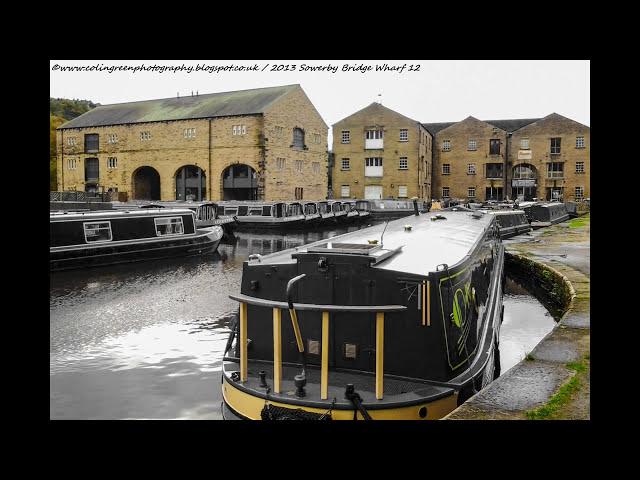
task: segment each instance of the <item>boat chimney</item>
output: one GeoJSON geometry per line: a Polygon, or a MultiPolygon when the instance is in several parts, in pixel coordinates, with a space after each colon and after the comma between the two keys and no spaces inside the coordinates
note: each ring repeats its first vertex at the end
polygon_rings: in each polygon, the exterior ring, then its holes
{"type": "Polygon", "coordinates": [[[415,216],[419,216],[419,212],[417,202],[417,197],[414,197],[413,200],[413,204],[414,208],[415,216]]]}

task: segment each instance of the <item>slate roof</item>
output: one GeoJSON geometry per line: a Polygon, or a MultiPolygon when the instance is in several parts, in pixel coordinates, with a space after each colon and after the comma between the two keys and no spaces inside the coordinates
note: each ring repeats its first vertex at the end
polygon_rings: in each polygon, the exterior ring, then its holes
{"type": "MultiPolygon", "coordinates": [[[[496,120],[481,120],[507,132],[512,132],[541,119],[539,118],[532,118],[528,119],[518,119],[496,120]]],[[[440,131],[459,122],[446,122],[444,123],[422,123],[423,127],[427,129],[433,136],[440,131]]]]}
{"type": "Polygon", "coordinates": [[[263,113],[268,106],[300,85],[295,84],[282,86],[180,97],[104,105],[99,106],[60,126],[58,129],[77,128],[175,120],[179,120],[253,114],[263,113]]]}
{"type": "Polygon", "coordinates": [[[422,125],[427,131],[433,135],[434,135],[441,130],[450,126],[453,125],[459,122],[447,122],[443,123],[423,123],[422,125]]]}

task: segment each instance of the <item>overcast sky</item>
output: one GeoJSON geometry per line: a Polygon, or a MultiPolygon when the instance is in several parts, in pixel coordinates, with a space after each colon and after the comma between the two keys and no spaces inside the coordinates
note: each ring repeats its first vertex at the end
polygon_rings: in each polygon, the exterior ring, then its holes
{"type": "Polygon", "coordinates": [[[327,124],[332,124],[376,101],[406,116],[424,123],[460,121],[470,115],[480,119],[501,119],[542,117],[555,112],[590,126],[590,64],[588,60],[519,61],[503,60],[499,61],[333,60],[190,60],[186,61],[130,60],[123,61],[107,60],[51,60],[50,65],[50,96],[57,98],[83,99],[102,104],[116,103],[191,95],[192,91],[202,94],[292,84],[300,84],[327,124]],[[218,67],[256,66],[259,71],[214,71],[218,67]],[[70,66],[96,69],[92,71],[62,71],[70,66]],[[295,66],[295,71],[272,71],[273,67],[284,69],[286,65],[295,66]],[[300,71],[309,67],[326,67],[325,71],[300,71]],[[150,71],[130,70],[140,66],[157,68],[150,71]],[[398,70],[375,71],[385,64],[398,70]],[[129,71],[112,69],[117,66],[130,67],[129,71]],[[181,71],[166,67],[186,68],[181,71]]]}

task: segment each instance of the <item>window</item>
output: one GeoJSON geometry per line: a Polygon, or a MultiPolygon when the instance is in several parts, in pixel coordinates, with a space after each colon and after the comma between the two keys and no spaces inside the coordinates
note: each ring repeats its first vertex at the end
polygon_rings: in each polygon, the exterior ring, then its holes
{"type": "Polygon", "coordinates": [[[370,158],[365,158],[365,176],[370,177],[383,177],[383,159],[380,157],[372,157],[370,158]]]}
{"type": "Polygon", "coordinates": [[[295,198],[296,200],[300,200],[303,199],[303,188],[301,187],[296,187],[295,190],[295,198]]]}
{"type": "Polygon", "coordinates": [[[276,168],[279,170],[283,170],[285,167],[285,158],[276,158],[276,168]]]}
{"type": "Polygon", "coordinates": [[[97,134],[85,134],[85,152],[97,152],[99,149],[99,135],[97,134]]]}
{"type": "Polygon", "coordinates": [[[576,166],[575,173],[585,173],[584,166],[584,162],[576,162],[576,166]]]}
{"type": "Polygon", "coordinates": [[[87,243],[98,242],[106,242],[112,240],[112,234],[110,221],[105,221],[103,222],[87,222],[83,223],[84,227],[85,240],[87,243]]]}
{"type": "Polygon", "coordinates": [[[488,152],[492,155],[499,155],[500,153],[500,140],[498,139],[490,139],[490,152],[488,152]]]}
{"type": "Polygon", "coordinates": [[[503,178],[503,163],[485,163],[486,173],[486,178],[490,179],[493,178],[503,178]]]}
{"type": "Polygon", "coordinates": [[[284,129],[282,126],[275,126],[275,134],[280,137],[283,135],[284,129]]]}
{"type": "Polygon", "coordinates": [[[114,144],[118,142],[118,139],[117,134],[108,134],[107,137],[107,143],[112,144],[114,144]]]}
{"type": "Polygon", "coordinates": [[[341,170],[345,171],[350,170],[350,159],[348,158],[343,158],[341,161],[341,170]]]}
{"type": "Polygon", "coordinates": [[[312,165],[312,172],[315,174],[319,174],[320,172],[320,162],[313,162],[312,165]]]}
{"type": "Polygon", "coordinates": [[[113,169],[117,168],[117,158],[115,157],[108,157],[107,164],[108,169],[113,169]]]}
{"type": "Polygon", "coordinates": [[[471,198],[475,198],[476,194],[476,190],[475,187],[468,187],[468,197],[471,198]]]}
{"type": "Polygon", "coordinates": [[[442,151],[450,151],[451,149],[451,141],[449,140],[444,140],[442,144],[442,151]]]}
{"type": "Polygon", "coordinates": [[[585,141],[584,136],[577,136],[576,139],[576,148],[585,148],[585,141]]]}
{"type": "Polygon", "coordinates": [[[180,235],[184,234],[183,221],[182,217],[166,217],[162,218],[154,218],[157,236],[176,235],[180,235]]]}
{"type": "Polygon", "coordinates": [[[296,160],[295,163],[295,167],[296,171],[301,173],[303,170],[303,161],[301,160],[296,160]]]}
{"type": "Polygon", "coordinates": [[[578,201],[582,201],[584,197],[584,187],[580,186],[576,186],[575,189],[575,200],[578,201]]]}
{"type": "Polygon", "coordinates": [[[477,150],[477,141],[473,139],[472,139],[468,141],[468,151],[473,151],[477,150]]]}
{"type": "Polygon", "coordinates": [[[149,131],[144,131],[140,132],[140,139],[143,140],[150,140],[151,138],[151,132],[149,131]]]}
{"type": "Polygon", "coordinates": [[[445,175],[449,175],[450,173],[450,164],[443,164],[442,167],[442,174],[445,175]]]}
{"type": "Polygon", "coordinates": [[[350,142],[350,131],[348,130],[344,130],[340,133],[342,133],[342,136],[341,143],[345,144],[349,144],[350,142]]]}
{"type": "Polygon", "coordinates": [[[366,139],[372,140],[375,139],[382,139],[383,137],[383,131],[381,130],[367,130],[366,133],[366,139]]]}
{"type": "Polygon", "coordinates": [[[342,185],[341,188],[341,196],[342,198],[346,198],[350,197],[350,186],[348,185],[342,185]]]}
{"type": "Polygon", "coordinates": [[[468,169],[467,174],[470,175],[475,175],[476,173],[476,168],[475,164],[468,164],[468,169]]]}
{"type": "Polygon", "coordinates": [[[237,135],[245,135],[247,130],[246,127],[246,125],[234,125],[232,128],[232,133],[234,136],[237,135]]]}
{"type": "Polygon", "coordinates": [[[302,149],[305,147],[304,131],[302,129],[298,128],[294,128],[293,131],[293,140],[292,147],[302,149]]]}
{"type": "Polygon", "coordinates": [[[563,170],[564,162],[552,162],[547,164],[547,178],[554,179],[563,178],[563,170]]]}
{"type": "Polygon", "coordinates": [[[529,143],[529,138],[522,138],[520,141],[520,149],[527,150],[530,148],[529,143]]]}
{"type": "Polygon", "coordinates": [[[196,128],[187,128],[186,130],[185,128],[183,134],[184,138],[195,138],[196,136],[196,128]]]}
{"type": "Polygon", "coordinates": [[[78,159],[72,158],[74,159],[68,159],[67,162],[67,169],[70,170],[76,170],[78,165],[78,159]]]}
{"type": "Polygon", "coordinates": [[[442,197],[445,198],[449,198],[450,194],[449,193],[449,187],[442,187],[442,197]]]}
{"type": "Polygon", "coordinates": [[[407,186],[405,185],[399,185],[398,190],[398,197],[401,198],[407,198],[407,186]]]}
{"type": "Polygon", "coordinates": [[[70,146],[74,146],[77,144],[77,140],[76,137],[68,137],[67,140],[67,145],[70,146]]]}
{"type": "Polygon", "coordinates": [[[408,158],[406,157],[400,157],[399,162],[399,169],[403,170],[407,170],[408,168],[408,158]]]}
{"type": "Polygon", "coordinates": [[[550,142],[551,146],[550,151],[551,154],[560,154],[561,150],[561,138],[551,138],[550,142]]]}
{"type": "Polygon", "coordinates": [[[408,141],[408,129],[400,129],[400,141],[408,141]]]}
{"type": "Polygon", "coordinates": [[[316,133],[313,134],[313,139],[314,143],[319,144],[321,143],[321,135],[316,133]]]}

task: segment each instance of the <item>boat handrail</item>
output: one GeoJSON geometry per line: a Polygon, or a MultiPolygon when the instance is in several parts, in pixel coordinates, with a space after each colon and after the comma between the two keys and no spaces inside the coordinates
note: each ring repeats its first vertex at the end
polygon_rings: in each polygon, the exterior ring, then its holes
{"type": "MultiPolygon", "coordinates": [[[[407,306],[401,305],[327,305],[300,303],[293,303],[295,310],[308,311],[347,312],[384,312],[388,313],[393,312],[398,312],[407,310],[407,306]]],[[[233,294],[228,297],[236,301],[252,305],[263,307],[289,309],[289,304],[285,302],[263,299],[242,294],[233,294]]]]}

